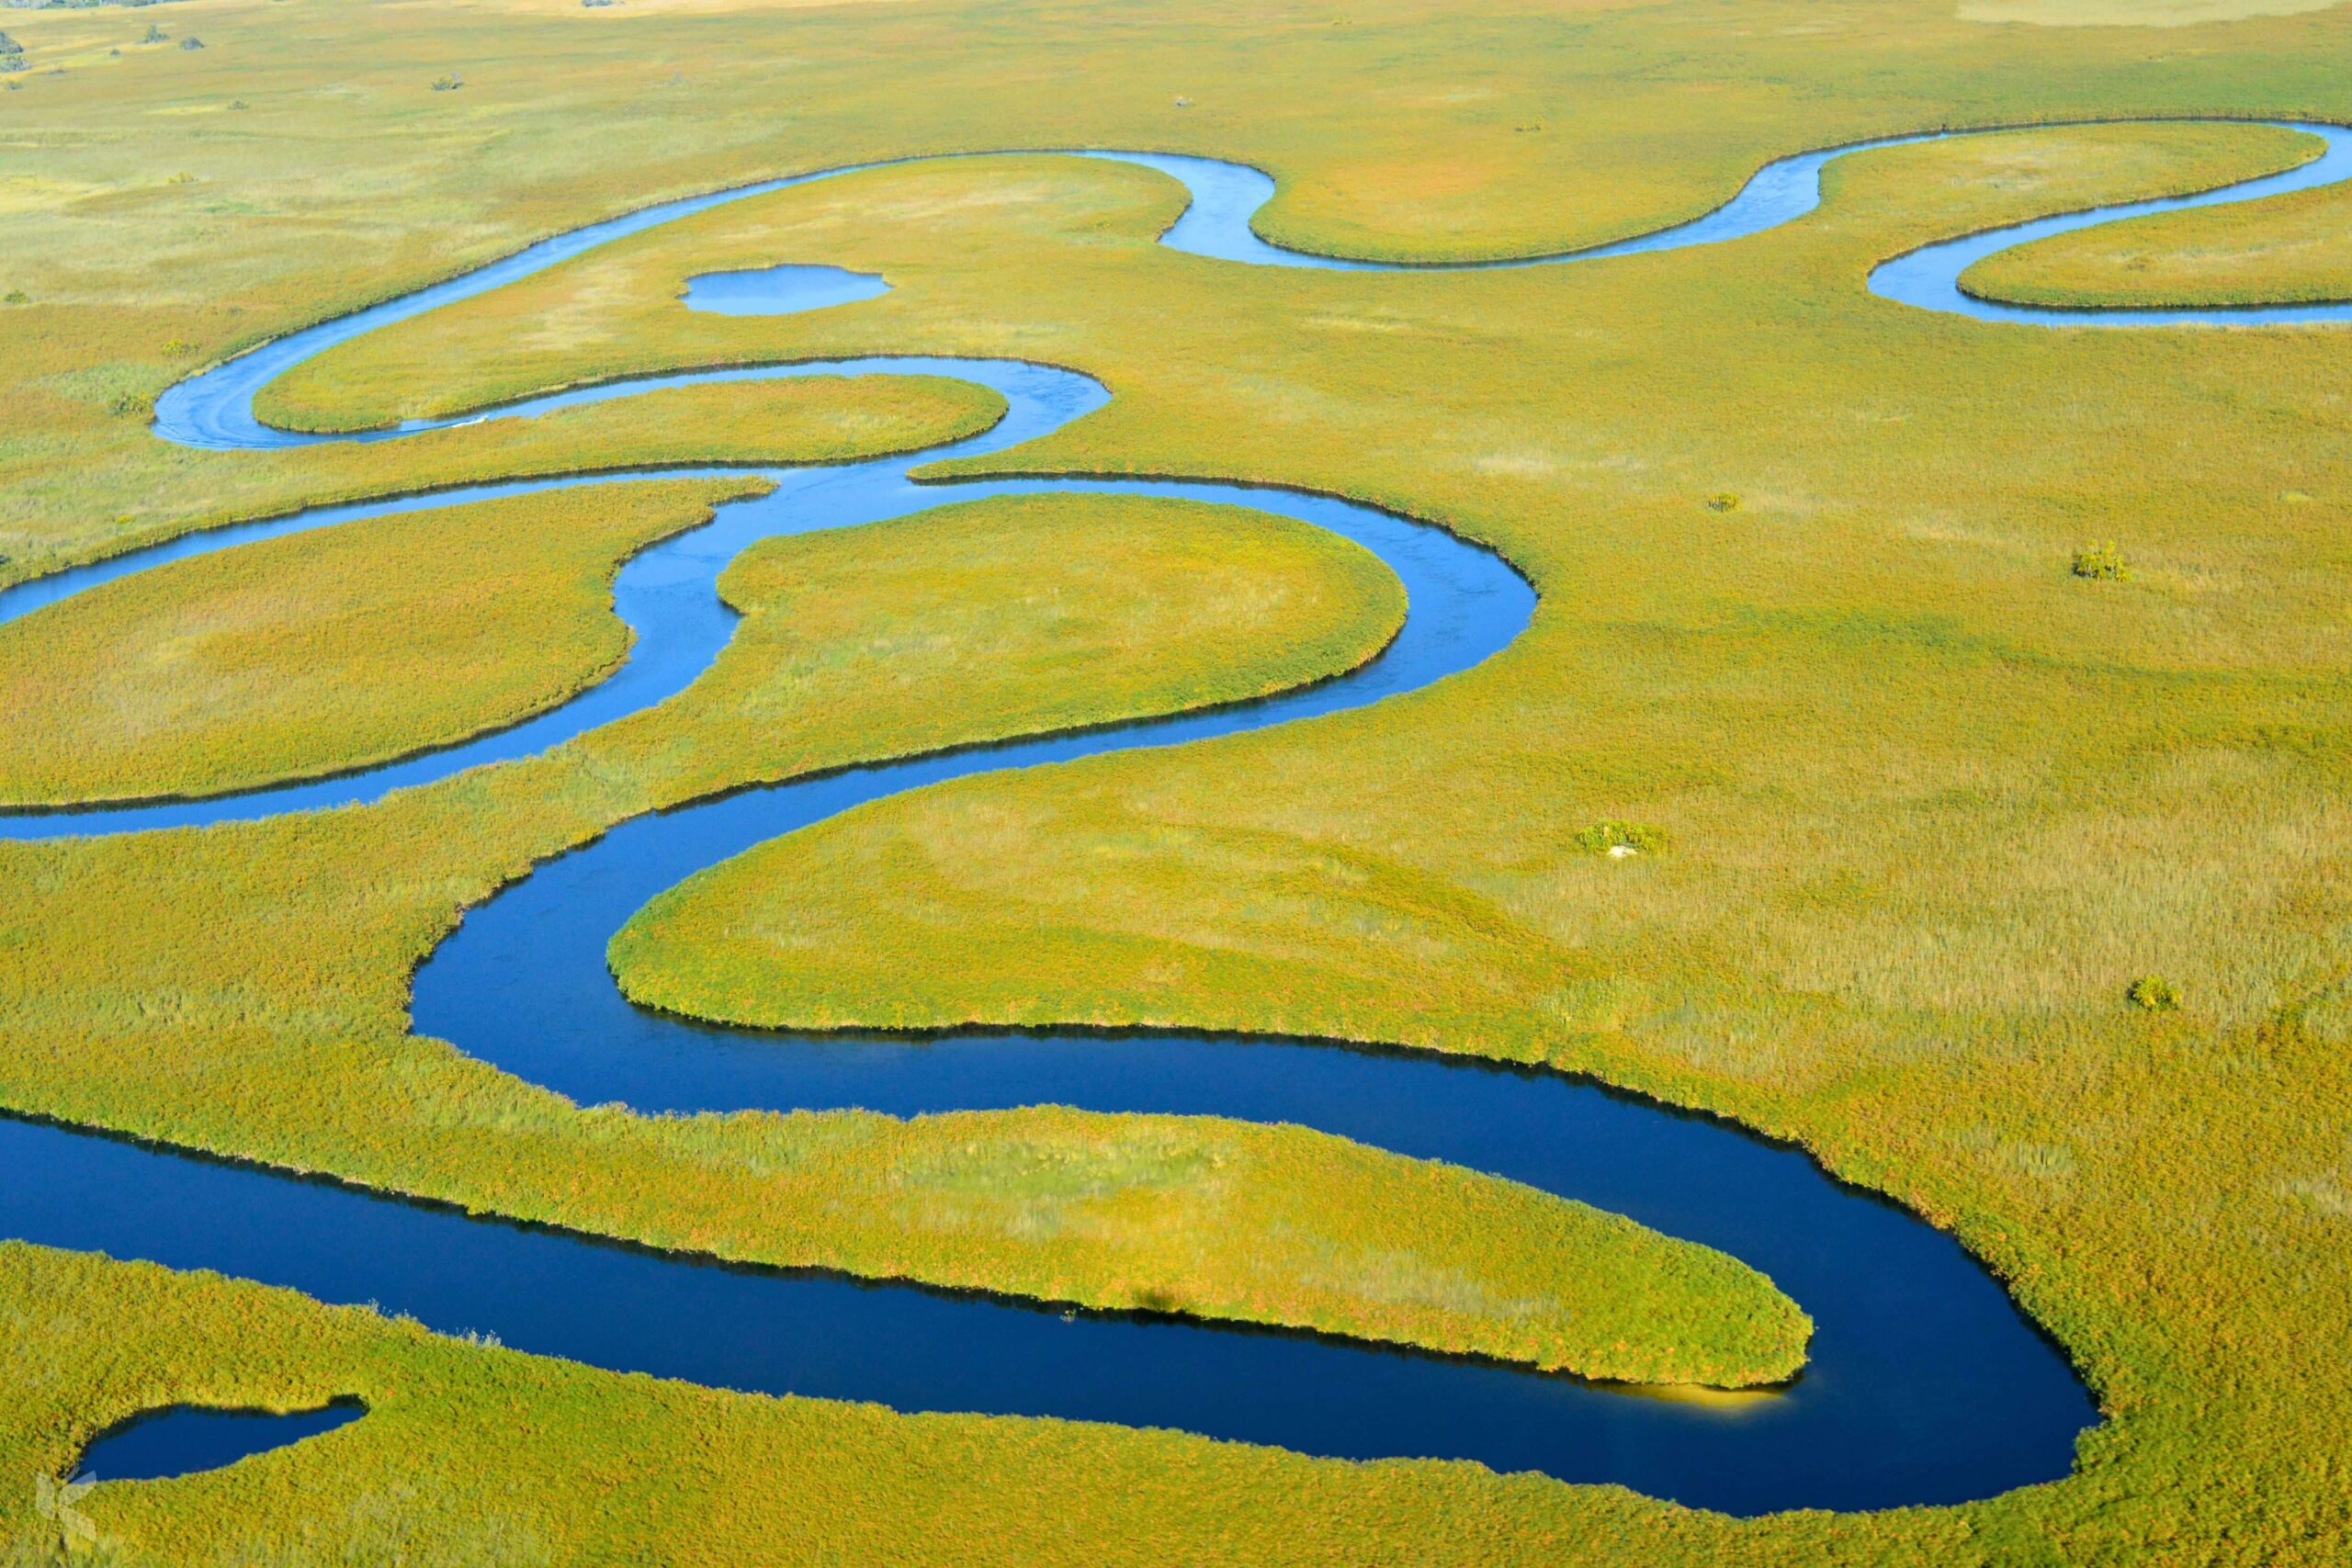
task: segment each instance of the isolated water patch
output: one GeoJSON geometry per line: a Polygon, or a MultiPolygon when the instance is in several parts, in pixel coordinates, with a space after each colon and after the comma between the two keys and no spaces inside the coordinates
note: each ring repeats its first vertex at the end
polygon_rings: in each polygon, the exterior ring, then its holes
{"type": "Polygon", "coordinates": [[[163,1479],[221,1468],[255,1454],[275,1450],[346,1425],[367,1414],[366,1404],[356,1399],[340,1399],[316,1408],[282,1413],[258,1409],[175,1405],[142,1413],[104,1430],[85,1451],[80,1467],[95,1478],[105,1480],[143,1480],[163,1479]]]}
{"type": "Polygon", "coordinates": [[[789,264],[761,269],[707,273],[689,277],[684,301],[689,310],[737,316],[796,314],[863,300],[889,292],[890,285],[879,275],[856,272],[831,265],[789,264]]]}

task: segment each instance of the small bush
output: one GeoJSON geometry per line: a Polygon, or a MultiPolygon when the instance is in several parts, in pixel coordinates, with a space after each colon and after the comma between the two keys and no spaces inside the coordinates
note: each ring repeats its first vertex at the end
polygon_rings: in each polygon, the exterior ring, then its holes
{"type": "Polygon", "coordinates": [[[193,352],[194,345],[187,340],[175,338],[166,342],[163,348],[163,353],[168,356],[184,356],[193,352]]]}
{"type": "Polygon", "coordinates": [[[1740,501],[1737,495],[1728,492],[1718,492],[1709,497],[1705,503],[1708,510],[1720,513],[1732,512],[1738,509],[1740,501]]]}
{"type": "Polygon", "coordinates": [[[247,110],[250,107],[249,102],[240,98],[232,101],[229,107],[232,110],[247,110]]]}
{"type": "Polygon", "coordinates": [[[2077,578],[2098,581],[2120,581],[2129,576],[2129,568],[2119,547],[2112,542],[2090,546],[2077,550],[2073,557],[2071,571],[2077,578]]]}
{"type": "Polygon", "coordinates": [[[11,289],[4,297],[0,297],[0,303],[10,305],[19,305],[28,304],[31,301],[28,294],[21,289],[11,289]]]}
{"type": "Polygon", "coordinates": [[[198,176],[190,173],[183,171],[173,174],[165,183],[176,186],[196,183],[198,176]]]}
{"type": "Polygon", "coordinates": [[[2142,1010],[2153,1012],[2168,1012],[2179,1010],[2181,1003],[2179,988],[2170,980],[2152,975],[2143,976],[2131,984],[2126,992],[2129,1000],[2142,1010]]]}
{"type": "Polygon", "coordinates": [[[4,31],[0,31],[0,56],[19,56],[23,53],[22,46],[4,31]]]}
{"type": "Polygon", "coordinates": [[[462,79],[457,75],[451,74],[436,78],[431,85],[431,90],[435,92],[447,92],[458,90],[463,85],[462,79]]]}
{"type": "Polygon", "coordinates": [[[1666,849],[1668,839],[1663,830],[1644,825],[1612,819],[1595,823],[1577,831],[1571,840],[1575,848],[1587,853],[1655,853],[1666,849]]]}
{"type": "Polygon", "coordinates": [[[203,49],[205,46],[199,38],[192,36],[180,40],[179,48],[183,51],[195,51],[203,49]]]}
{"type": "Polygon", "coordinates": [[[152,44],[166,41],[169,36],[159,25],[151,22],[147,30],[141,39],[141,43],[152,44]]]}

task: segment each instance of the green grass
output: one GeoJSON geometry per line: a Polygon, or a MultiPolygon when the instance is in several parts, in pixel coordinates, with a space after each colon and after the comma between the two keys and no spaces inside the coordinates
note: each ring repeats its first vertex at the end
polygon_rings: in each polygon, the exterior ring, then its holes
{"type": "Polygon", "coordinates": [[[2255,202],[2154,215],[2047,239],[1981,260],[1964,272],[1962,286],[1981,297],[2026,304],[2062,307],[2192,308],[2352,300],[2352,193],[2337,185],[2255,202]]]}
{"type": "Polygon", "coordinates": [[[1076,728],[1120,716],[1249,700],[1356,667],[1393,639],[1407,613],[1401,585],[1370,552],[1317,528],[1239,508],[1159,499],[1046,495],[958,502],[948,490],[933,510],[860,528],[853,537],[828,534],[772,538],[746,550],[719,577],[721,595],[751,615],[709,678],[674,705],[700,746],[720,756],[756,756],[780,728],[831,745],[875,745],[865,735],[899,736],[909,750],[952,744],[961,730],[942,690],[979,704],[1018,683],[1022,732],[1076,728]]]}
{"type": "MultiPolygon", "coordinates": [[[[404,1033],[407,969],[459,910],[532,858],[577,843],[623,817],[739,784],[920,750],[1248,697],[1343,670],[1383,648],[1403,616],[1402,592],[1369,552],[1308,525],[1224,506],[1083,495],[970,502],[870,528],[775,538],[744,552],[720,583],[748,619],[711,672],[676,699],[527,762],[403,793],[378,807],[229,829],[21,848],[0,987],[22,1004],[0,1074],[18,1105],[581,1229],[786,1266],[818,1266],[1111,1307],[1153,1306],[1412,1343],[1623,1380],[1736,1385],[1783,1381],[1799,1367],[1810,1325],[1764,1278],[1728,1258],[1499,1179],[1397,1157],[1294,1128],[1039,1110],[899,1121],[854,1113],[641,1119],[612,1106],[585,1111],[404,1033]],[[152,980],[174,987],[172,1062],[131,1072],[153,1016],[135,998],[152,980]],[[228,1075],[246,1086],[242,1109],[218,1103],[205,1085],[228,1075]],[[317,1055],[322,1036],[344,1041],[337,1065],[317,1055]]],[[[648,520],[716,481],[645,486],[648,520]]],[[[349,548],[365,558],[383,550],[361,527],[349,548]]]]}
{"type": "MultiPolygon", "coordinates": [[[[822,375],[775,381],[659,389],[617,400],[571,407],[526,420],[490,420],[415,434],[399,442],[304,447],[299,464],[254,452],[252,474],[225,478],[202,511],[168,507],[162,496],[87,499],[88,468],[43,473],[43,480],[63,479],[62,494],[102,516],[75,516],[73,532],[54,538],[19,536],[8,541],[19,552],[0,560],[0,582],[10,582],[123,552],[163,537],[256,516],[276,516],[309,506],[456,487],[490,479],[530,478],[698,463],[837,462],[915,450],[978,434],[1002,418],[1005,401],[989,388],[930,377],[842,378],[822,375]]],[[[130,413],[112,419],[136,443],[141,460],[168,464],[175,487],[195,468],[216,467],[219,455],[193,452],[157,441],[145,427],[146,400],[141,395],[130,413]]],[[[19,500],[45,491],[37,483],[17,491],[19,500]]]]}
{"type": "MultiPolygon", "coordinates": [[[[1280,1560],[1445,1564],[1601,1562],[1620,1532],[1664,1531],[1696,1553],[1729,1551],[1757,1533],[1715,1516],[1691,1515],[1611,1488],[1593,1495],[1465,1464],[1335,1462],[1186,1436],[1060,1421],[893,1414],[876,1405],[755,1397],[618,1375],[426,1334],[413,1325],[233,1280],[0,1244],[0,1348],[9,1369],[10,1398],[0,1405],[0,1446],[16,1475],[0,1497],[0,1562],[20,1568],[65,1561],[31,1506],[33,1472],[64,1472],[94,1433],[114,1420],[174,1401],[291,1409],[356,1394],[369,1413],[333,1433],[209,1473],[159,1482],[102,1483],[80,1506],[119,1562],[192,1564],[430,1563],[453,1567],[649,1562],[727,1568],[752,1562],[868,1562],[937,1559],[1012,1565],[1280,1560]]],[[[1960,1522],[1916,1513],[1888,1518],[1881,1540],[1927,1551],[1966,1550],[1960,1522]]],[[[1782,1529],[1820,1542],[1820,1516],[1782,1529]]]]}
{"type": "Polygon", "coordinates": [[[628,655],[631,635],[611,612],[608,588],[622,559],[657,540],[708,521],[717,503],[766,489],[765,482],[718,479],[586,487],[393,514],[247,545],[120,578],[0,629],[0,799],[16,806],[220,793],[369,764],[514,723],[551,707],[606,675],[628,655]]]}
{"type": "MultiPolygon", "coordinates": [[[[797,323],[746,353],[839,352],[888,336],[977,348],[965,300],[1022,249],[1059,244],[1073,308],[1034,334],[1122,389],[1118,404],[1019,458],[1023,467],[1211,471],[1341,488],[1443,518],[1503,547],[1548,594],[1529,638],[1493,664],[1436,691],[1301,728],[944,788],[887,803],[756,852],[759,874],[792,889],[801,942],[789,964],[740,942],[724,954],[761,1016],[810,1022],[1144,1021],[1379,1040],[1557,1064],[1759,1122],[1962,1230],[2084,1358],[2121,1427],[2100,1451],[2135,1453],[2155,1498],[2194,1488],[2176,1443],[2212,1428],[2212,1336],[2290,1355],[2305,1265],[2252,1269],[2245,1252],[2154,1240],[2219,1172],[2265,1201],[2265,1235],[2318,1248],[2325,1220],[2291,1184],[2331,1159],[2313,1081],[2337,1072],[2267,1021],[2335,952],[2329,884],[2343,857],[2324,738],[2290,749],[2267,735],[2332,734],[2329,513],[2271,503],[2285,471],[2319,496],[2344,494],[2342,460],[2324,426],[2228,417],[2256,386],[2290,400],[2333,375],[2324,342],[1996,333],[1873,301],[1859,287],[1874,259],[1939,234],[2152,188],[2188,189],[2276,156],[2268,137],[2182,127],[2068,130],[1884,152],[1835,171],[1820,218],[1747,248],[1743,272],[1701,253],[1576,272],[1430,279],[1238,276],[1146,248],[1173,205],[1148,175],[1030,164],[898,172],[876,192],[800,192],[812,232],[860,205],[925,214],[900,231],[877,220],[831,256],[851,265],[954,257],[894,295],[920,321],[797,323]],[[2263,1066],[2222,1072],[2119,998],[2152,967],[2179,976],[2196,1020],[2263,1066]],[[2065,570],[2080,537],[2102,525],[2129,532],[2135,578],[2086,595],[2065,570]],[[1612,820],[1664,832],[1672,852],[1620,861],[1585,852],[1577,835],[1612,820]],[[1610,372],[1624,344],[1696,340],[1711,353],[1646,358],[1636,396],[1610,372]],[[982,223],[947,204],[973,188],[1016,194],[982,223]],[[1131,255],[1059,237],[1116,224],[1138,241],[1131,255]],[[2064,377],[2064,401],[1982,395],[2064,377]],[[1170,321],[1205,324],[1171,351],[1170,321]]],[[[462,341],[461,322],[356,355],[343,386],[462,341]]],[[[658,298],[666,273],[727,244],[716,217],[612,298],[658,298]]],[[[2300,1463],[2247,1400],[2233,1473],[2300,1463]]],[[[488,304],[472,328],[489,388],[509,374],[488,304]]]]}
{"type": "MultiPolygon", "coordinates": [[[[358,424],[638,368],[860,352],[1016,353],[1102,375],[1114,405],[1008,461],[1025,468],[1221,474],[1333,489],[1440,519],[1507,551],[1546,596],[1528,637],[1484,669],[1396,704],[1272,733],[927,793],[760,852],[833,947],[789,970],[761,961],[757,1005],[796,1018],[1142,1020],[1361,1038],[1559,1064],[1783,1134],[1961,1233],[2089,1373],[2109,1416],[2070,1479],[1962,1508],[1725,1523],[1623,1496],[1457,1467],[1333,1467],[1148,1434],[897,1418],[857,1407],[733,1401],[449,1346],[411,1448],[329,1448],[266,1509],[232,1476],[102,1500],[173,1560],[226,1529],[277,1542],[522,1513],[558,1559],[782,1557],[801,1537],[747,1533],[805,1498],[845,1558],[1293,1560],[1410,1561],[2326,1562],[2352,1528],[2337,1453],[2352,1382],[2325,1346],[2352,1312],[2343,1232],[2346,886],[2343,341],[2330,333],[2042,333],[1911,312],[1862,291],[1876,260],[1951,233],[2275,167],[2275,132],[2180,125],[2076,129],[1883,151],[1832,167],[1818,215],[1734,246],[1555,270],[1441,276],[1251,272],[1155,249],[1177,193],[1140,171],[1052,159],[907,168],[767,197],[345,348],[282,389],[284,410],[358,424]],[[795,321],[711,321],[674,306],[686,273],[794,260],[884,271],[892,294],[795,321]],[[1577,839],[1611,822],[1662,833],[1662,852],[1612,860],[1577,839]],[[2071,552],[2115,538],[2132,577],[2079,583],[2071,552]],[[549,1436],[517,1444],[462,1419],[478,1399],[549,1436]],[[463,1508],[405,1500],[474,1473],[497,1479],[463,1508]],[[2184,1006],[2151,1013],[2125,992],[2154,975],[2184,1006]],[[613,1463],[654,1480],[612,1508],[613,1463]]],[[[1548,11],[1381,0],[1338,15],[1231,6],[472,8],[196,0],[206,51],[144,50],[119,15],[29,13],[7,26],[44,66],[0,98],[8,355],[0,479],[0,570],[21,571],[381,479],[330,453],[192,454],[155,444],[136,411],[169,380],[243,344],[662,196],[880,154],[1010,144],[1159,146],[1247,159],[1283,179],[1265,228],[1292,243],[1392,257],[1507,254],[1596,242],[1705,209],[1773,154],[1934,124],[2204,113],[2352,118],[2352,13],[2341,8],[2181,31],[1974,25],[1942,0],[1840,10],[1764,0],[1548,11]]],[[[695,746],[678,708],[576,749],[355,814],[137,844],[6,851],[0,1100],[532,1213],[560,1165],[575,1224],[758,1248],[786,1224],[741,1201],[749,1130],[589,1118],[401,1035],[406,969],[466,900],[628,812],[841,754],[840,735],[752,727],[760,745],[695,746]]],[[[1051,719],[1066,676],[1000,681],[948,662],[977,726],[909,697],[856,744],[901,750],[1051,719]]],[[[139,1321],[96,1277],[47,1275],[91,1322],[139,1321]]],[[[2287,247],[2227,273],[2233,292],[2296,287],[2287,247]]],[[[495,473],[505,435],[482,425],[450,465],[495,473]]],[[[1008,1122],[973,1156],[996,1172],[1028,1133],[1008,1122]]],[[[876,671],[861,662],[808,701],[848,704],[876,671]]],[[[153,1390],[207,1363],[166,1338],[153,1390]]]]}

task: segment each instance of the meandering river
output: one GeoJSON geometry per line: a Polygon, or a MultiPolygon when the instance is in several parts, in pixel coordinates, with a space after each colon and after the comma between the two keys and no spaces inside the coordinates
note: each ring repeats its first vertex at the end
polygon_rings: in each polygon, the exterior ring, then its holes
{"type": "MultiPolygon", "coordinates": [[[[914,484],[919,463],[1015,447],[1102,406],[1106,392],[1080,373],[1023,363],[907,356],[690,373],[582,389],[492,412],[508,419],[673,385],[822,374],[944,374],[996,388],[1009,412],[987,433],[908,457],[767,471],[777,490],[631,558],[616,579],[614,605],[638,639],[625,666],[569,703],[513,728],[354,774],[226,796],[0,818],[0,838],[107,833],[236,820],[350,803],[542,749],[678,693],[716,659],[735,626],[713,580],[746,544],[778,532],[854,525],[986,494],[1103,491],[1236,502],[1332,529],[1375,551],[1407,586],[1407,626],[1381,657],[1341,679],[1250,705],[853,770],[641,818],[540,867],[470,914],[415,976],[415,1028],[581,1102],[621,1100],[644,1111],[861,1106],[898,1113],[1037,1104],[1287,1121],[1521,1180],[1733,1253],[1770,1274],[1816,1319],[1812,1363],[1791,1389],[1733,1400],[1678,1399],[1439,1356],[1166,1317],[1078,1313],[984,1296],[723,1264],[490,1219],[83,1130],[0,1119],[0,1235],[225,1272],[408,1314],[444,1332],[491,1331],[514,1348],[732,1388],[882,1401],[902,1409],[1037,1414],[1167,1427],[1343,1457],[1460,1457],[1742,1513],[1958,1501],[2064,1474],[2095,1407],[2064,1360],[1954,1240],[1767,1140],[1559,1076],[1422,1053],[1182,1034],[959,1034],[925,1039],[788,1036],[715,1028],[642,1012],[621,998],[604,964],[606,940],[644,901],[704,866],[855,805],[963,774],[1230,735],[1376,702],[1469,669],[1507,646],[1530,621],[1534,594],[1508,563],[1435,527],[1338,499],[1210,482],[1035,480],[914,484]]],[[[215,448],[394,439],[457,419],[350,436],[295,435],[260,423],[252,398],[280,373],[342,342],[539,271],[622,236],[842,170],[667,203],[551,239],[473,273],[276,342],[177,385],[157,403],[159,436],[215,448]]],[[[2034,326],[2296,323],[2352,319],[2346,305],[2231,312],[2024,310],[1971,299],[1956,282],[1966,265],[2011,244],[2126,216],[2301,189],[2352,177],[2352,132],[2308,125],[2326,144],[2316,163],[2218,192],[2068,215],[1924,248],[1877,268],[1871,289],[1903,304],[2034,326]]],[[[1193,197],[1164,244],[1246,265],[1367,268],[1270,246],[1250,226],[1274,186],[1260,171],[1197,157],[1099,152],[1178,178],[1193,197]]],[[[353,518],[616,479],[520,481],[330,508],[197,535],[0,592],[1,621],[166,561],[353,518]]],[[[1776,161],[1721,209],[1689,225],[1581,254],[1480,265],[1557,265],[1754,236],[1815,209],[1827,161],[1901,139],[1776,161]]],[[[740,313],[825,308],[873,295],[884,284],[827,267],[698,279],[694,305],[740,313]]]]}

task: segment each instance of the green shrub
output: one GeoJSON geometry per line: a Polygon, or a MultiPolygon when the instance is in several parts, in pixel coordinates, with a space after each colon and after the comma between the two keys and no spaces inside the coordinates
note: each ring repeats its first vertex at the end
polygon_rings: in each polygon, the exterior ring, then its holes
{"type": "Polygon", "coordinates": [[[1629,822],[1612,819],[1595,823],[1577,832],[1571,841],[1577,849],[1589,853],[1652,853],[1664,851],[1668,840],[1662,829],[1629,822]]]}
{"type": "Polygon", "coordinates": [[[2091,545],[2076,551],[2073,558],[2071,569],[2073,575],[2078,578],[2098,581],[2120,581],[2129,576],[2129,568],[2118,546],[2111,542],[2091,545]]]}
{"type": "Polygon", "coordinates": [[[2181,1004],[2179,989],[2172,981],[2154,975],[2143,976],[2132,982],[2127,990],[2127,998],[2134,1005],[2145,1010],[2154,1012],[2178,1011],[2181,1004]]]}
{"type": "Polygon", "coordinates": [[[147,30],[141,39],[142,43],[152,44],[166,41],[169,36],[158,24],[151,23],[147,30]]]}
{"type": "Polygon", "coordinates": [[[1736,510],[1741,505],[1738,496],[1729,492],[1718,492],[1707,498],[1705,504],[1708,510],[1716,513],[1728,513],[1736,510]]]}
{"type": "Polygon", "coordinates": [[[431,90],[437,92],[446,92],[458,90],[463,85],[462,79],[455,74],[447,74],[435,79],[431,85],[431,90]]]}
{"type": "Polygon", "coordinates": [[[21,289],[11,289],[4,297],[0,297],[0,303],[10,305],[28,304],[30,300],[28,294],[21,289]]]}
{"type": "Polygon", "coordinates": [[[205,46],[199,38],[191,36],[181,40],[179,47],[183,51],[194,51],[202,50],[205,46]]]}

